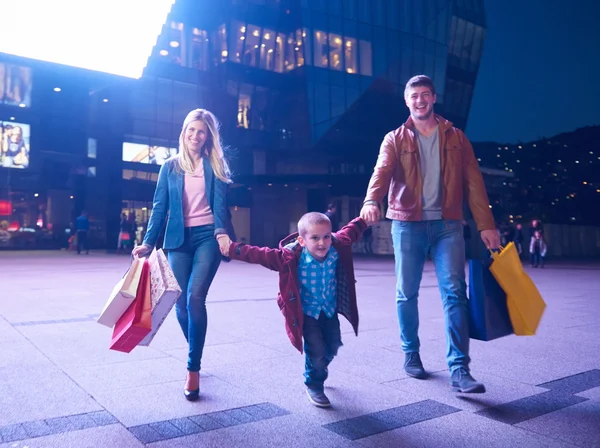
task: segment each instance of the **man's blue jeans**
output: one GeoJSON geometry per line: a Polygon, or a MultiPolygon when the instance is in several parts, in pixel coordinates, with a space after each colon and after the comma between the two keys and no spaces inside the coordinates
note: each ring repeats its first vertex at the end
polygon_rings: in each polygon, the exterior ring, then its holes
{"type": "Polygon", "coordinates": [[[465,246],[461,221],[437,220],[415,222],[393,221],[392,230],[397,281],[396,292],[397,310],[403,351],[407,353],[412,352],[419,352],[420,344],[418,333],[419,324],[418,305],[419,288],[427,255],[430,254],[433,261],[444,308],[447,345],[447,361],[451,372],[461,366],[468,370],[469,360],[469,346],[468,309],[467,303],[465,273],[465,246]]]}
{"type": "Polygon", "coordinates": [[[207,324],[206,298],[210,286],[219,266],[221,259],[218,243],[214,235],[214,224],[194,227],[185,228],[185,238],[184,243],[180,248],[169,251],[169,264],[178,282],[182,292],[176,304],[176,315],[185,337],[189,345],[189,351],[187,369],[192,372],[199,372],[206,334],[207,324]]]}
{"type": "Polygon", "coordinates": [[[339,347],[342,347],[340,324],[337,312],[332,318],[328,318],[322,311],[317,319],[304,315],[303,333],[305,358],[305,384],[308,388],[322,392],[324,387],[324,383],[328,376],[328,366],[337,354],[339,347]]]}

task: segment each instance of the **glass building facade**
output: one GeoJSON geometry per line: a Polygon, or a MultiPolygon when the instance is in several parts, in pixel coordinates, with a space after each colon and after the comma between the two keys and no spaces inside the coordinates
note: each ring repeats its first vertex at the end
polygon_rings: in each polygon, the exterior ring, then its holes
{"type": "MultiPolygon", "coordinates": [[[[235,176],[229,198],[238,235],[256,244],[273,245],[293,228],[300,215],[309,210],[323,210],[329,201],[338,201],[344,219],[357,213],[384,133],[397,127],[409,116],[403,98],[404,83],[413,75],[424,73],[433,78],[438,95],[436,111],[464,129],[467,119],[485,37],[485,17],[482,0],[226,0],[214,3],[202,0],[177,0],[150,57],[143,77],[136,81],[83,74],[73,69],[68,76],[85,78],[75,108],[68,109],[76,115],[80,137],[72,150],[81,160],[72,177],[80,183],[80,192],[67,191],[77,202],[73,213],[84,207],[96,217],[107,245],[116,244],[120,213],[135,212],[141,235],[151,209],[152,195],[160,162],[177,151],[181,123],[188,111],[200,107],[212,110],[222,122],[222,135],[235,176]]],[[[1,121],[8,119],[14,109],[24,113],[27,107],[0,104],[1,121]]],[[[47,76],[30,61],[20,61],[34,80],[47,76]]],[[[42,127],[31,126],[31,140],[42,139],[42,127]]],[[[52,107],[47,98],[40,100],[39,111],[52,107]]],[[[0,181],[5,182],[7,170],[1,170],[0,181]]],[[[50,95],[50,84],[40,95],[50,95]]],[[[31,108],[35,107],[36,97],[34,93],[31,108]]]]}

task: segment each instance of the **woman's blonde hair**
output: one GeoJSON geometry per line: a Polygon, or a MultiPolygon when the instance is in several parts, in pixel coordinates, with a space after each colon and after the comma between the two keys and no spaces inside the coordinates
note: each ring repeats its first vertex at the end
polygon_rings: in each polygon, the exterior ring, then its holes
{"type": "Polygon", "coordinates": [[[194,165],[185,141],[185,134],[190,123],[194,121],[199,120],[206,124],[208,131],[207,139],[202,149],[208,156],[212,168],[216,176],[224,182],[231,183],[231,174],[228,163],[225,158],[219,132],[221,124],[213,113],[205,109],[196,109],[188,113],[183,123],[182,130],[179,139],[179,146],[178,163],[181,170],[188,174],[193,174],[194,170],[194,165]]]}

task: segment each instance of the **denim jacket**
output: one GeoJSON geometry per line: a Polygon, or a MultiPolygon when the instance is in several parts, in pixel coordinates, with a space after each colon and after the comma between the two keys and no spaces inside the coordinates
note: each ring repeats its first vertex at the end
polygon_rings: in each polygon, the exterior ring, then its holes
{"type": "MultiPolygon", "coordinates": [[[[165,222],[167,219],[163,248],[168,250],[178,248],[184,244],[183,188],[184,184],[184,173],[177,168],[178,163],[176,158],[170,158],[162,165],[160,170],[153,201],[153,208],[143,243],[150,246],[154,247],[165,222]]],[[[214,217],[215,225],[215,235],[228,233],[230,225],[226,202],[227,184],[218,178],[214,173],[210,164],[208,157],[203,157],[204,176],[206,184],[206,193],[210,207],[214,217]]]]}

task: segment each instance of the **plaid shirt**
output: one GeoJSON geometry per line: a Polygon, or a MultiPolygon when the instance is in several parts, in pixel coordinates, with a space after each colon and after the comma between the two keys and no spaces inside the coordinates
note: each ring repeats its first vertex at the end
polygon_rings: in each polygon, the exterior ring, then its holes
{"type": "Polygon", "coordinates": [[[339,255],[332,245],[325,260],[322,262],[315,260],[305,247],[302,251],[298,266],[298,277],[300,281],[300,291],[303,313],[313,318],[318,319],[322,310],[328,318],[332,318],[336,311],[337,305],[337,287],[336,272],[339,255]]]}

